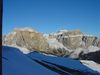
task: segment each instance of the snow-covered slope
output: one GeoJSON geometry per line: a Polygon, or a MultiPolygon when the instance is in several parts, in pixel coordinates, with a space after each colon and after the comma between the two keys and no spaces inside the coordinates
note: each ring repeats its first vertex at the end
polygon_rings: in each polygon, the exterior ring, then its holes
{"type": "Polygon", "coordinates": [[[59,57],[45,56],[47,55],[40,54],[36,52],[34,52],[27,54],[26,55],[19,51],[21,50],[15,48],[4,46],[2,48],[2,75],[100,75],[100,73],[97,72],[92,70],[89,68],[81,64],[80,61],[75,60],[67,58],[59,57]]]}
{"type": "Polygon", "coordinates": [[[10,47],[18,48],[22,53],[27,54],[31,52],[31,51],[26,48],[27,47],[22,47],[18,46],[15,44],[13,45],[7,45],[10,47]]]}
{"type": "Polygon", "coordinates": [[[100,64],[98,64],[92,61],[84,60],[80,60],[83,64],[92,69],[96,71],[100,72],[100,64]]]}
{"type": "Polygon", "coordinates": [[[58,74],[57,73],[50,70],[37,63],[34,61],[33,61],[22,53],[23,52],[18,51],[20,50],[15,48],[9,47],[4,47],[6,46],[2,47],[2,75],[60,75],[58,74]]]}
{"type": "Polygon", "coordinates": [[[84,51],[85,55],[87,53],[93,52],[100,51],[100,48],[95,46],[89,46],[87,50],[84,51]]]}
{"type": "Polygon", "coordinates": [[[53,49],[57,49],[62,48],[60,49],[65,48],[68,49],[62,45],[62,44],[58,42],[59,41],[54,38],[50,39],[48,37],[47,42],[49,43],[49,47],[53,49]]]}
{"type": "MultiPolygon", "coordinates": [[[[33,60],[37,61],[37,62],[42,64],[43,65],[49,66],[56,69],[63,71],[65,74],[64,75],[100,75],[100,74],[95,71],[94,71],[87,67],[83,65],[81,65],[83,64],[79,62],[81,61],[70,59],[70,58],[56,57],[49,56],[37,53],[38,52],[33,52],[26,55],[31,58],[33,60]]],[[[60,74],[62,75],[64,74],[60,74]]]]}

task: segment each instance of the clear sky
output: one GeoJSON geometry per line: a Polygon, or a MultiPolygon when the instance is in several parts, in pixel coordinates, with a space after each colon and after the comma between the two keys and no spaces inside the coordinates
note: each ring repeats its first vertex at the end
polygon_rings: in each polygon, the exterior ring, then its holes
{"type": "Polygon", "coordinates": [[[97,35],[95,36],[100,36],[100,0],[2,0],[4,1],[3,4],[3,35],[4,35],[13,30],[14,28],[29,27],[35,28],[38,32],[49,33],[54,32],[58,32],[56,31],[66,29],[69,30],[79,29],[81,30],[85,33],[88,34],[97,35]]]}

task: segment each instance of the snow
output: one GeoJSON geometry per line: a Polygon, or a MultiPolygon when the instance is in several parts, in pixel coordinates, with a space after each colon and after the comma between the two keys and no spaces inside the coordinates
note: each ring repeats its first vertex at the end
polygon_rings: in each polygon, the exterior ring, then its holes
{"type": "Polygon", "coordinates": [[[32,60],[22,53],[17,49],[16,48],[8,47],[4,46],[3,48],[2,46],[2,75],[59,75],[59,74],[53,71],[52,71],[41,65],[32,60]]]}
{"type": "Polygon", "coordinates": [[[24,54],[19,50],[16,48],[4,46],[2,48],[2,75],[100,75],[100,73],[97,72],[81,64],[80,61],[71,59],[70,58],[56,57],[48,56],[41,54],[40,54],[36,52],[32,52],[28,54],[24,54]]]}
{"type": "Polygon", "coordinates": [[[58,57],[50,54],[40,53],[41,54],[45,55],[46,56],[47,56],[58,57]]]}
{"type": "Polygon", "coordinates": [[[35,30],[29,27],[24,27],[26,28],[16,28],[13,30],[18,31],[25,31],[34,32],[35,30]]]}
{"type": "Polygon", "coordinates": [[[43,37],[47,38],[45,39],[49,38],[49,34],[43,34],[43,37]]]}
{"type": "Polygon", "coordinates": [[[11,44],[13,45],[8,45],[6,46],[17,48],[22,52],[25,54],[26,54],[30,53],[30,49],[29,51],[26,47],[20,47],[15,44],[11,44]]]}
{"type": "Polygon", "coordinates": [[[70,58],[78,58],[80,53],[84,50],[81,48],[77,48],[74,50],[70,50],[73,52],[69,52],[72,54],[70,54],[70,58]]]}
{"type": "Polygon", "coordinates": [[[83,64],[92,69],[96,71],[100,72],[100,64],[98,64],[92,61],[84,60],[80,60],[83,64]]]}
{"type": "MultiPolygon", "coordinates": [[[[15,48],[17,48],[22,52],[25,54],[27,54],[31,52],[26,48],[15,46],[15,48]]],[[[13,45],[13,47],[14,47],[14,46],[13,45]]]]}
{"type": "Polygon", "coordinates": [[[9,39],[13,39],[16,34],[16,32],[14,31],[11,32],[7,34],[9,35],[6,36],[5,41],[7,41],[9,39]]]}
{"type": "Polygon", "coordinates": [[[48,37],[47,42],[49,43],[49,47],[53,49],[55,49],[64,48],[63,44],[62,44],[59,42],[58,41],[56,38],[49,39],[48,37]]]}
{"type": "MultiPolygon", "coordinates": [[[[64,47],[62,43],[58,42],[59,41],[55,38],[49,38],[49,35],[47,34],[42,35],[46,38],[47,43],[48,43],[50,48],[53,49],[57,49],[62,48],[60,49],[64,48],[66,49],[68,48],[64,47]]],[[[52,34],[57,35],[56,33],[52,33],[52,34]]]]}
{"type": "Polygon", "coordinates": [[[8,37],[10,34],[15,35],[16,33],[17,32],[13,31],[9,33],[8,32],[8,37]]]}
{"type": "Polygon", "coordinates": [[[100,48],[99,48],[95,46],[89,46],[88,48],[89,52],[94,52],[100,50],[100,48]]]}
{"type": "MultiPolygon", "coordinates": [[[[73,74],[78,75],[100,75],[100,74],[95,71],[94,71],[91,69],[87,67],[80,63],[80,61],[71,59],[69,58],[57,57],[47,56],[40,54],[36,52],[32,52],[32,53],[27,54],[27,56],[34,60],[34,59],[43,63],[47,65],[60,70],[66,72],[67,71],[67,73],[72,73],[69,75],[75,75],[73,74]],[[67,70],[66,70],[62,68],[61,67],[64,67],[67,69],[67,70]],[[80,71],[80,73],[77,73],[77,71],[80,71]],[[61,66],[59,67],[56,66],[56,65],[61,66]],[[73,72],[70,71],[73,70],[73,72]]],[[[61,75],[63,75],[62,73],[61,75]]],[[[65,75],[67,75],[66,73],[65,75]]]]}
{"type": "Polygon", "coordinates": [[[80,44],[81,46],[85,46],[85,42],[83,41],[81,41],[80,44]]]}
{"type": "Polygon", "coordinates": [[[52,35],[57,35],[57,33],[51,32],[53,33],[49,33],[52,35]]]}
{"type": "Polygon", "coordinates": [[[100,50],[100,48],[95,46],[89,46],[87,50],[84,51],[85,54],[91,52],[95,52],[100,50]]]}
{"type": "Polygon", "coordinates": [[[77,48],[70,51],[73,51],[69,53],[72,53],[70,54],[70,58],[78,58],[80,53],[83,52],[83,54],[86,54],[92,52],[100,51],[100,48],[99,48],[95,46],[90,46],[86,49],[81,48],[77,48]]]}

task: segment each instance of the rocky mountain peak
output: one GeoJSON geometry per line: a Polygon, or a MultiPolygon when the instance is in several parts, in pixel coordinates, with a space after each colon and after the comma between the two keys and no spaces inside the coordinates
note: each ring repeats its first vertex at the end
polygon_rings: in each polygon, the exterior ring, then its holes
{"type": "Polygon", "coordinates": [[[66,36],[75,35],[84,35],[84,33],[80,30],[72,30],[74,31],[70,31],[64,34],[68,35],[66,36]]]}
{"type": "Polygon", "coordinates": [[[10,45],[14,46],[17,45],[18,47],[22,47],[26,48],[31,51],[36,51],[34,50],[38,51],[42,50],[41,51],[49,49],[48,48],[48,44],[43,36],[44,35],[40,32],[37,32],[36,30],[29,27],[24,27],[26,28],[16,28],[12,31],[9,33],[7,34],[9,35],[4,36],[2,42],[3,45],[10,45]]]}

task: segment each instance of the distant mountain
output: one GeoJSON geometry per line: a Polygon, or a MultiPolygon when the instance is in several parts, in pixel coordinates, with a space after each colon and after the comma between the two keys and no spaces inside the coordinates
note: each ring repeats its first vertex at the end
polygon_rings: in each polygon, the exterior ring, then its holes
{"type": "MultiPolygon", "coordinates": [[[[82,64],[80,61],[71,59],[70,58],[58,57],[44,55],[37,52],[32,52],[27,54],[23,54],[19,49],[11,47],[3,46],[2,49],[2,75],[100,75],[100,73],[98,73],[98,72],[91,69],[83,65],[82,64]]],[[[85,62],[83,61],[82,61],[83,63],[85,62]]]]}
{"type": "Polygon", "coordinates": [[[89,53],[94,53],[98,51],[100,54],[100,38],[97,38],[99,37],[84,34],[81,30],[77,29],[79,30],[67,31],[69,30],[61,30],[57,32],[59,33],[43,34],[40,32],[38,32],[34,29],[26,27],[27,28],[16,28],[7,35],[3,36],[2,44],[7,46],[11,46],[19,48],[22,52],[26,54],[31,52],[36,51],[38,52],[47,54],[52,55],[66,57],[77,59],[94,60],[99,63],[100,63],[100,61],[96,61],[99,60],[100,55],[97,55],[96,57],[92,54],[92,58],[91,55],[89,53]],[[88,57],[85,56],[88,55],[88,57]]]}

